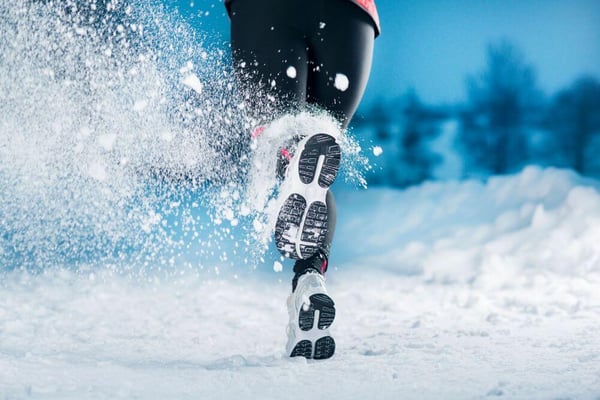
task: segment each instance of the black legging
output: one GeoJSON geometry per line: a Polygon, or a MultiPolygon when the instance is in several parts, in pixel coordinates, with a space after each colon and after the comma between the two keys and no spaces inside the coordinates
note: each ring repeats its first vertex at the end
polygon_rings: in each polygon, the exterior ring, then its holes
{"type": "MultiPolygon", "coordinates": [[[[237,71],[242,80],[266,96],[274,97],[279,112],[304,109],[308,105],[315,105],[327,110],[341,122],[343,128],[347,127],[358,106],[364,92],[370,72],[375,34],[375,27],[367,13],[348,0],[233,0],[230,5],[232,54],[237,71]]],[[[334,200],[330,190],[327,197],[328,210],[328,234],[324,251],[328,254],[335,229],[336,215],[334,200]]],[[[265,96],[264,102],[270,102],[265,96]]]]}
{"type": "Polygon", "coordinates": [[[370,72],[375,32],[373,22],[366,12],[348,0],[233,0],[231,4],[231,42],[234,62],[241,76],[255,84],[259,83],[264,92],[273,94],[283,109],[302,109],[307,103],[317,105],[327,110],[337,117],[345,128],[356,111],[365,89],[370,72]]]}

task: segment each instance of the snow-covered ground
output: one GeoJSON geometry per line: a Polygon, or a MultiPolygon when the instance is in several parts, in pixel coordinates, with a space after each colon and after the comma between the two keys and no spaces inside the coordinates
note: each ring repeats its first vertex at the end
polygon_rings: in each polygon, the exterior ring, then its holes
{"type": "Polygon", "coordinates": [[[327,398],[352,399],[477,399],[503,397],[514,399],[600,399],[600,195],[597,182],[584,180],[567,171],[531,167],[514,176],[492,178],[486,182],[429,183],[403,191],[380,189],[337,191],[339,221],[336,246],[328,275],[328,287],[339,312],[332,329],[339,347],[331,360],[318,362],[287,358],[284,353],[286,317],[285,300],[290,288],[290,263],[286,263],[282,273],[273,272],[273,260],[267,260],[252,273],[246,266],[216,274],[186,268],[165,278],[158,273],[138,277],[113,274],[100,268],[83,273],[57,267],[36,275],[15,271],[4,274],[0,288],[0,397],[7,399],[34,398],[95,398],[294,399],[327,398]]]}

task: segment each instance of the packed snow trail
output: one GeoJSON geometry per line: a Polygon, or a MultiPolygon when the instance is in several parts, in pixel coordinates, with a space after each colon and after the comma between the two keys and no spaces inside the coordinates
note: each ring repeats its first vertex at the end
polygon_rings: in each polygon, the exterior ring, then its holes
{"type": "Polygon", "coordinates": [[[518,175],[491,179],[487,182],[431,183],[405,191],[375,190],[338,194],[339,208],[345,212],[327,284],[339,312],[332,330],[339,345],[335,357],[322,363],[288,358],[284,355],[286,315],[285,300],[290,289],[288,264],[282,274],[263,270],[238,276],[234,269],[217,275],[181,268],[179,276],[155,274],[143,280],[107,272],[77,273],[56,268],[37,275],[15,271],[4,276],[0,299],[0,391],[6,398],[240,398],[350,398],[479,399],[501,397],[520,399],[597,399],[600,392],[600,253],[597,242],[600,219],[600,196],[597,183],[584,180],[567,171],[528,168],[518,175]],[[380,245],[361,248],[366,241],[380,245]]]}

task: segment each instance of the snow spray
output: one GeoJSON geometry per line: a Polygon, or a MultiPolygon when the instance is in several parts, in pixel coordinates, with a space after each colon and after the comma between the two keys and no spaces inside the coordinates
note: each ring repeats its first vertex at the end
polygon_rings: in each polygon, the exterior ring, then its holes
{"type": "MultiPolygon", "coordinates": [[[[257,168],[257,160],[274,160],[278,146],[308,124],[313,128],[335,124],[329,117],[305,113],[284,119],[277,127],[282,132],[277,142],[252,143],[250,133],[270,111],[268,101],[262,102],[253,92],[239,90],[225,50],[208,46],[201,29],[193,29],[174,13],[166,11],[159,2],[133,1],[38,1],[0,3],[0,149],[0,264],[3,271],[22,269],[38,271],[54,267],[81,269],[104,267],[120,273],[138,273],[151,269],[174,270],[183,267],[217,270],[220,265],[246,264],[255,269],[270,242],[269,203],[276,192],[277,180],[268,168],[257,168]]],[[[350,139],[344,141],[346,175],[363,185],[356,168],[360,147],[350,139]]]]}

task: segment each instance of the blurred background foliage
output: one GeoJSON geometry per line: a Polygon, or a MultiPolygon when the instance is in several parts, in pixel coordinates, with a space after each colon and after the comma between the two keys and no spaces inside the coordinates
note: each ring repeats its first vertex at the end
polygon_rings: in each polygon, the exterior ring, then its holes
{"type": "Polygon", "coordinates": [[[354,125],[355,135],[383,148],[382,156],[372,155],[372,163],[379,166],[370,172],[369,180],[370,184],[404,187],[432,179],[458,179],[511,173],[531,164],[569,168],[588,176],[600,178],[600,83],[594,76],[582,76],[556,93],[545,95],[538,86],[535,66],[528,61],[522,50],[507,38],[488,45],[484,69],[468,75],[465,82],[469,98],[464,102],[442,106],[422,103],[416,90],[411,90],[391,102],[378,101],[361,113],[354,125]]]}

